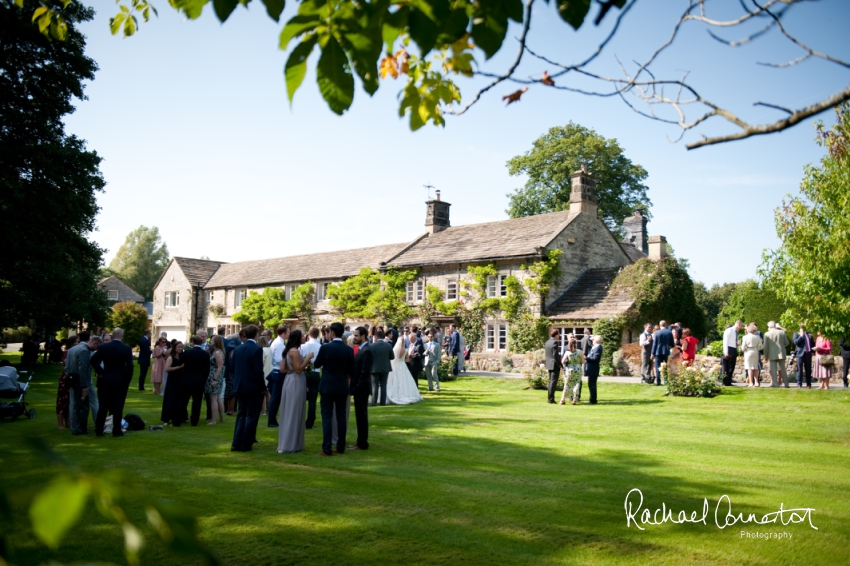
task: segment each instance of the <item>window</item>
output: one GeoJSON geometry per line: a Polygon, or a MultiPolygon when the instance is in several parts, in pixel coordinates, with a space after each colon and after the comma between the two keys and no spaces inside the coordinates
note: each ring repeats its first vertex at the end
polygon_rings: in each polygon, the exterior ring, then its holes
{"type": "Polygon", "coordinates": [[[113,301],[117,301],[118,299],[118,290],[107,290],[108,300],[113,301]]]}
{"type": "Polygon", "coordinates": [[[457,300],[458,296],[458,282],[456,278],[451,278],[446,280],[446,301],[450,301],[457,300]]]}
{"type": "Polygon", "coordinates": [[[175,307],[179,306],[179,291],[171,291],[165,293],[165,307],[169,308],[171,307],[175,307]]]}
{"type": "Polygon", "coordinates": [[[581,346],[581,341],[586,335],[589,336],[592,332],[592,328],[582,327],[560,327],[558,339],[561,350],[561,352],[565,352],[568,346],[570,334],[575,334],[576,338],[579,343],[579,349],[581,346]]]}
{"type": "Polygon", "coordinates": [[[507,296],[507,287],[504,281],[507,276],[505,275],[488,276],[487,295],[488,298],[499,297],[503,297],[507,296]]]}
{"type": "Polygon", "coordinates": [[[205,295],[206,301],[207,303],[211,303],[214,299],[215,298],[214,291],[206,291],[205,295]]]}
{"type": "Polygon", "coordinates": [[[498,323],[496,324],[489,324],[485,326],[486,333],[485,331],[486,350],[496,352],[505,350],[507,345],[507,323],[498,323]]]}
{"type": "Polygon", "coordinates": [[[316,299],[318,301],[323,301],[328,299],[328,288],[331,283],[325,282],[317,284],[316,299]]]}
{"type": "Polygon", "coordinates": [[[425,286],[423,281],[411,281],[406,283],[406,299],[408,303],[416,302],[420,302],[424,301],[424,288],[425,286]]]}
{"type": "Polygon", "coordinates": [[[248,293],[247,289],[240,289],[235,291],[234,307],[240,307],[243,300],[247,297],[248,293]]]}

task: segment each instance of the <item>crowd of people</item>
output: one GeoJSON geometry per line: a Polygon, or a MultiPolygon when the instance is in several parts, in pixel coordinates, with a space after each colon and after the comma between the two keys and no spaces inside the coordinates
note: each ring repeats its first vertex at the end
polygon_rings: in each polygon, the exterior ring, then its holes
{"type": "MultiPolygon", "coordinates": [[[[344,453],[347,423],[353,398],[358,438],[348,449],[368,450],[368,426],[367,405],[408,404],[423,400],[419,390],[420,374],[426,377],[429,391],[440,392],[439,363],[445,355],[453,357],[452,372],[462,373],[465,349],[461,333],[453,324],[445,338],[438,328],[363,326],[353,330],[338,323],[323,327],[310,327],[305,334],[281,324],[273,333],[251,325],[228,337],[223,327],[210,339],[201,329],[185,344],[162,333],[153,345],[149,329],[138,342],[139,390],[144,392],[149,371],[154,394],[162,396],[161,422],[170,426],[199,425],[205,399],[207,425],[223,422],[226,414],[236,418],[232,451],[249,451],[257,441],[256,430],[261,413],[267,415],[269,427],[279,428],[278,453],[289,453],[304,450],[305,429],[314,427],[320,392],[323,429],[323,454],[344,453]]],[[[84,331],[66,341],[62,357],[63,367],[57,395],[58,428],[70,428],[74,435],[88,435],[88,415],[91,411],[96,437],[110,433],[117,438],[126,435],[121,416],[134,369],[132,347],[123,343],[123,331],[119,328],[96,335],[84,331]]]]}

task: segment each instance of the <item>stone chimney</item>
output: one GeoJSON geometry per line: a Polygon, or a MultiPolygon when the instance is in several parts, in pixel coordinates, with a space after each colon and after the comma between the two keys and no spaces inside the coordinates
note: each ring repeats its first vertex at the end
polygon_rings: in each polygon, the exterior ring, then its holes
{"type": "Polygon", "coordinates": [[[426,202],[427,209],[425,226],[428,234],[433,234],[444,230],[450,226],[449,208],[451,204],[441,200],[440,190],[436,190],[434,199],[426,202]]]}
{"type": "Polygon", "coordinates": [[[647,218],[639,208],[632,216],[624,219],[623,226],[624,242],[631,244],[648,256],[648,251],[647,218]]]}
{"type": "Polygon", "coordinates": [[[582,164],[582,169],[573,173],[571,179],[570,213],[586,213],[596,217],[598,208],[597,204],[596,187],[596,182],[588,171],[587,166],[582,164]]]}
{"type": "Polygon", "coordinates": [[[663,236],[651,236],[648,240],[648,256],[650,260],[660,260],[668,257],[666,246],[667,246],[667,239],[663,236]]]}

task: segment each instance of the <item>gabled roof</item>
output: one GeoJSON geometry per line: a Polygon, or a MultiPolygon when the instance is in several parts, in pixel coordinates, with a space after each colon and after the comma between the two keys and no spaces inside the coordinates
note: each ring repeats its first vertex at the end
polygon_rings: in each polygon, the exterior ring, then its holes
{"type": "Polygon", "coordinates": [[[539,254],[540,249],[549,244],[578,214],[571,214],[569,210],[500,221],[452,227],[428,236],[390,260],[386,264],[400,267],[434,265],[530,257],[539,254]]]}
{"type": "Polygon", "coordinates": [[[184,275],[192,286],[202,286],[207,283],[220,266],[227,265],[222,262],[180,257],[174,257],[173,261],[177,263],[184,275]]]}
{"type": "Polygon", "coordinates": [[[639,260],[648,257],[642,251],[636,248],[633,244],[624,242],[620,242],[621,247],[629,258],[633,263],[639,260]]]}
{"type": "Polygon", "coordinates": [[[603,269],[589,269],[551,305],[547,309],[547,316],[554,320],[594,320],[616,316],[625,312],[635,303],[627,291],[610,292],[610,286],[621,268],[605,268],[603,269]]]}
{"type": "Polygon", "coordinates": [[[104,278],[97,283],[97,286],[106,289],[115,289],[119,291],[119,296],[120,300],[126,301],[128,300],[139,303],[144,302],[144,297],[121,279],[115,275],[111,275],[111,276],[104,278]]]}
{"type": "Polygon", "coordinates": [[[407,242],[374,247],[260,260],[223,264],[206,284],[207,288],[247,286],[253,287],[293,282],[313,281],[327,279],[337,279],[355,275],[364,267],[378,268],[385,261],[409,245],[407,242]]]}

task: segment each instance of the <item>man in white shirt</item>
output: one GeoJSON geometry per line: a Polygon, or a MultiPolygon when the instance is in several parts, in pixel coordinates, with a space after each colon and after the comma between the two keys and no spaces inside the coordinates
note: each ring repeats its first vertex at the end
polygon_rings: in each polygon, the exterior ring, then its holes
{"type": "MultiPolygon", "coordinates": [[[[307,429],[312,429],[316,419],[316,410],[321,374],[312,367],[308,367],[308,369],[305,373],[307,386],[307,401],[308,405],[306,422],[305,424],[307,429]]],[[[317,357],[322,344],[319,338],[319,327],[313,326],[307,331],[307,341],[300,348],[300,352],[303,358],[309,353],[313,352],[313,360],[317,357]]]]}
{"type": "Polygon", "coordinates": [[[290,331],[288,326],[284,325],[279,325],[276,330],[277,337],[272,343],[270,347],[272,357],[273,367],[272,372],[267,380],[270,397],[268,407],[268,427],[279,427],[277,416],[279,411],[283,384],[286,374],[280,372],[280,368],[283,358],[283,354],[290,331]]]}
{"type": "Polygon", "coordinates": [[[723,350],[724,356],[723,361],[724,371],[723,386],[732,386],[732,380],[737,360],[737,351],[739,343],[738,338],[738,333],[743,329],[743,324],[741,320],[737,320],[734,325],[729,327],[724,331],[723,342],[723,350]]]}
{"type": "Polygon", "coordinates": [[[641,348],[641,377],[643,382],[652,384],[653,380],[651,369],[652,331],[652,323],[646,323],[644,327],[644,332],[640,335],[639,344],[641,348]]]}

